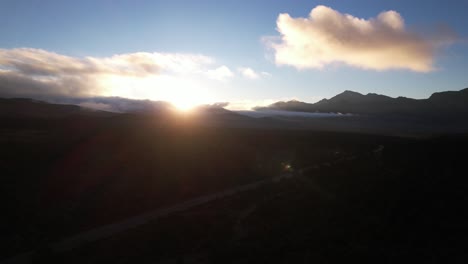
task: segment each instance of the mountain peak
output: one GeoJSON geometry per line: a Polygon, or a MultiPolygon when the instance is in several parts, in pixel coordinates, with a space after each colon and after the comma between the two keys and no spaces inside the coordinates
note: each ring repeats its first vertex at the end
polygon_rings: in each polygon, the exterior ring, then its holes
{"type": "Polygon", "coordinates": [[[353,91],[349,90],[345,90],[345,91],[338,95],[361,95],[363,94],[353,91]]]}
{"type": "Polygon", "coordinates": [[[362,97],[365,95],[360,94],[360,93],[348,90],[345,90],[345,91],[329,99],[329,101],[344,100],[354,100],[362,97]]]}

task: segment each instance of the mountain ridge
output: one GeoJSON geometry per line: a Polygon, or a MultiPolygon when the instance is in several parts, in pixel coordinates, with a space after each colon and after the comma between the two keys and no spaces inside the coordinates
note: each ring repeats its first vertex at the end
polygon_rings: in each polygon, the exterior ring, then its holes
{"type": "Polygon", "coordinates": [[[353,91],[347,90],[329,99],[323,99],[315,103],[309,103],[297,101],[283,101],[277,102],[265,107],[254,107],[255,111],[274,110],[304,112],[331,113],[329,112],[340,113],[365,114],[373,115],[390,114],[402,115],[400,114],[423,115],[461,114],[468,114],[468,87],[459,91],[446,91],[433,93],[428,99],[416,99],[399,96],[395,98],[384,95],[369,93],[365,95],[353,91]]]}

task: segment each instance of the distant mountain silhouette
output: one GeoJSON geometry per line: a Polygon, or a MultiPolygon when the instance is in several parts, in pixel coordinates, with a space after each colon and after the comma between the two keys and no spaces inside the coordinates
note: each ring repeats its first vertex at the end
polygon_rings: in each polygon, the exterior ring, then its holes
{"type": "Polygon", "coordinates": [[[435,93],[427,99],[393,98],[384,95],[372,94],[363,95],[352,91],[346,91],[330,99],[325,99],[313,104],[298,101],[278,102],[267,107],[257,108],[257,116],[241,112],[235,112],[224,109],[222,105],[205,105],[186,113],[182,113],[168,103],[148,100],[136,100],[121,98],[96,98],[88,99],[89,104],[83,104],[83,99],[69,99],[68,104],[56,104],[30,99],[0,99],[0,126],[6,127],[19,124],[40,123],[48,124],[60,119],[68,120],[72,124],[82,124],[82,126],[93,122],[97,124],[103,121],[102,117],[112,117],[111,120],[151,120],[152,123],[161,125],[176,124],[197,124],[203,126],[212,126],[230,128],[288,129],[331,131],[340,131],[400,135],[420,135],[450,133],[459,133],[468,131],[468,88],[457,92],[445,92],[435,93]],[[109,112],[87,108],[88,105],[94,105],[118,112],[109,112]],[[351,115],[329,115],[323,113],[352,113],[351,115]],[[292,115],[278,114],[278,112],[287,113],[295,113],[292,115]],[[308,113],[322,113],[318,115],[308,113]]]}
{"type": "MultiPolygon", "coordinates": [[[[112,110],[116,110],[119,112],[111,112],[93,109],[74,104],[70,98],[71,104],[58,104],[25,98],[0,98],[0,119],[29,119],[50,120],[63,118],[86,117],[108,117],[110,116],[131,118],[149,116],[156,118],[158,120],[165,120],[180,119],[181,113],[168,102],[144,100],[137,100],[109,97],[111,98],[101,98],[95,99],[96,102],[108,104],[112,110]]],[[[208,125],[213,124],[237,126],[251,126],[255,125],[256,121],[249,117],[230,111],[218,106],[210,105],[198,106],[193,112],[182,115],[187,122],[194,121],[208,125]]]]}
{"type": "Polygon", "coordinates": [[[451,91],[435,93],[431,95],[428,99],[414,99],[402,97],[394,98],[382,95],[371,93],[365,95],[355,92],[347,90],[329,99],[324,99],[316,103],[307,103],[294,100],[286,102],[278,102],[265,107],[257,107],[254,109],[258,111],[265,110],[276,110],[306,112],[332,112],[360,114],[382,114],[405,115],[440,116],[449,114],[460,115],[468,115],[468,87],[460,91],[451,91]]]}
{"type": "Polygon", "coordinates": [[[53,104],[32,99],[22,98],[14,98],[10,99],[0,98],[0,117],[5,118],[45,118],[49,119],[54,118],[61,118],[69,116],[78,115],[107,116],[113,114],[111,113],[82,107],[75,105],[57,104],[53,104]]]}

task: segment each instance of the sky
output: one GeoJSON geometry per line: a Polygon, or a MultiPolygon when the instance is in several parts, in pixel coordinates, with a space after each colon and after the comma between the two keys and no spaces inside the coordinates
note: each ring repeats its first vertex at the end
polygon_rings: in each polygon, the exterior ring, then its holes
{"type": "Polygon", "coordinates": [[[0,96],[13,97],[75,97],[116,96],[134,99],[147,99],[168,101],[181,108],[188,108],[197,104],[227,102],[230,109],[248,109],[253,106],[294,99],[309,102],[331,97],[345,90],[351,90],[362,93],[376,93],[396,97],[426,98],[436,91],[458,90],[468,87],[468,31],[465,18],[468,0],[437,1],[433,0],[397,1],[381,0],[275,1],[245,0],[228,1],[190,0],[146,1],[86,1],[42,1],[2,0],[0,6],[0,96]]]}

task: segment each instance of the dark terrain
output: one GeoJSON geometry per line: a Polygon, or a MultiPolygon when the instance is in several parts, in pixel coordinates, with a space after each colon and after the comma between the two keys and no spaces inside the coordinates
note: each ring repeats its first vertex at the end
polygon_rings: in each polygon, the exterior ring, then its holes
{"type": "Polygon", "coordinates": [[[1,260],[34,249],[32,260],[38,263],[341,263],[346,261],[372,263],[466,263],[468,182],[466,164],[468,156],[468,135],[465,130],[455,131],[451,130],[401,137],[407,130],[391,133],[387,130],[376,131],[367,128],[365,119],[354,119],[355,130],[342,130],[340,119],[312,121],[305,125],[299,120],[253,119],[220,109],[206,109],[191,115],[182,115],[168,111],[149,113],[111,113],[84,109],[76,106],[54,105],[23,99],[3,99],[0,103],[0,155],[2,216],[1,221],[1,260]],[[53,251],[48,245],[74,234],[196,197],[285,174],[290,175],[278,182],[272,182],[255,189],[188,209],[70,251],[53,251]],[[320,126],[332,122],[334,126],[320,126]]]}

